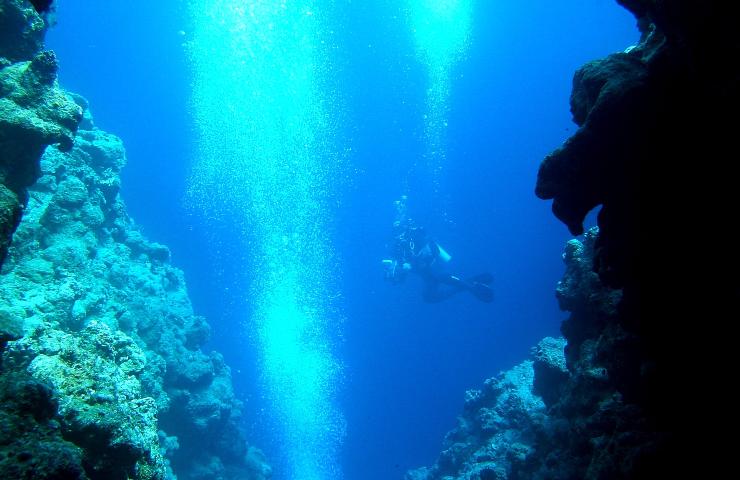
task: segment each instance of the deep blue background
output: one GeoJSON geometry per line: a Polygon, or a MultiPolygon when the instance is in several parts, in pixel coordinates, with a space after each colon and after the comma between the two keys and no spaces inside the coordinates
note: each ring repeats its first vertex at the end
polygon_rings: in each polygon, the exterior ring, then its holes
{"type": "MultiPolygon", "coordinates": [[[[464,295],[433,307],[420,302],[420,285],[413,279],[398,287],[383,283],[379,262],[384,255],[394,214],[392,202],[402,193],[410,163],[424,153],[423,119],[426,75],[416,56],[401,2],[337,2],[338,62],[344,75],[338,78],[347,127],[338,133],[338,148],[352,147],[350,179],[342,188],[342,202],[336,213],[336,249],[343,262],[338,277],[344,290],[344,341],[337,352],[346,365],[346,380],[340,400],[349,426],[342,461],[347,480],[402,478],[406,469],[434,463],[445,432],[454,426],[465,389],[479,387],[484,379],[523,360],[540,337],[556,334],[564,314],[558,311],[553,292],[563,268],[560,256],[568,231],[551,216],[549,203],[536,199],[533,192],[539,161],[574,131],[568,108],[572,74],[581,63],[624,48],[638,40],[632,17],[612,0],[538,0],[507,2],[479,0],[476,10],[469,54],[452,75],[447,151],[443,189],[447,196],[447,223],[434,216],[434,200],[422,189],[412,189],[409,204],[412,215],[429,224],[440,243],[453,255],[453,268],[463,275],[489,271],[495,276],[496,301],[485,306],[464,295]]],[[[131,214],[150,239],[167,244],[173,252],[173,263],[184,270],[194,306],[214,327],[210,347],[220,350],[232,367],[236,390],[247,403],[245,425],[251,441],[275,458],[279,447],[258,415],[263,406],[256,382],[254,350],[248,335],[241,335],[244,312],[243,273],[233,264],[243,253],[229,248],[229,228],[213,233],[182,204],[193,150],[188,101],[188,69],[182,46],[188,28],[185,12],[164,1],[95,2],[62,0],[58,7],[58,24],[48,35],[48,45],[58,53],[62,86],[88,97],[97,125],[125,140],[129,162],[123,173],[122,193],[131,214]]]]}

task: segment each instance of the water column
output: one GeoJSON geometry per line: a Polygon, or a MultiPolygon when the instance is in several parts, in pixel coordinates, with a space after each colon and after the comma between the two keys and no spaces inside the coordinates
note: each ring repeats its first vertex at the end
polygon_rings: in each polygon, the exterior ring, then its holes
{"type": "Polygon", "coordinates": [[[426,66],[428,82],[426,93],[426,107],[424,115],[425,136],[427,141],[424,166],[431,179],[432,187],[438,203],[441,199],[440,183],[446,156],[446,132],[448,124],[448,117],[451,75],[455,64],[463,58],[468,48],[472,20],[473,0],[407,0],[409,4],[410,25],[412,29],[418,58],[426,66]]]}
{"type": "Polygon", "coordinates": [[[331,205],[342,166],[335,143],[337,108],[329,82],[333,77],[328,59],[333,40],[327,17],[329,2],[265,0],[190,0],[192,28],[186,35],[192,70],[192,113],[196,122],[198,149],[191,176],[189,198],[210,221],[229,225],[245,253],[242,267],[252,284],[244,294],[251,310],[244,326],[256,337],[264,393],[268,401],[272,429],[284,458],[270,458],[278,478],[301,480],[341,479],[336,453],[344,437],[344,421],[334,402],[342,367],[333,354],[341,316],[335,303],[338,273],[331,240],[332,214],[331,205]]]}

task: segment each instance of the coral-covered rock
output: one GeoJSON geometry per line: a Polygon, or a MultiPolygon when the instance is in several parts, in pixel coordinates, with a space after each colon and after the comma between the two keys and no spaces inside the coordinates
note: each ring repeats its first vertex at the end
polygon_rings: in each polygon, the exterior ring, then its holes
{"type": "Polygon", "coordinates": [[[464,411],[457,428],[447,435],[444,450],[434,466],[408,473],[408,480],[533,479],[565,479],[647,478],[660,472],[657,461],[667,445],[668,435],[647,413],[641,394],[651,379],[651,369],[643,354],[644,346],[639,337],[621,327],[617,307],[622,293],[603,285],[592,268],[596,230],[591,230],[582,240],[569,240],[565,250],[566,271],[557,289],[558,299],[572,313],[562,328],[565,339],[544,338],[532,351],[533,359],[494,379],[488,380],[483,391],[467,391],[464,411]]]}
{"type": "MultiPolygon", "coordinates": [[[[524,462],[533,452],[538,431],[546,418],[544,402],[533,391],[535,374],[532,361],[526,361],[512,369],[485,381],[483,390],[466,391],[464,412],[458,419],[458,427],[447,434],[444,441],[444,448],[435,465],[430,468],[422,468],[409,472],[406,476],[407,480],[509,479],[514,465],[524,462]]],[[[546,341],[557,342],[554,338],[546,341]]]]}
{"type": "Polygon", "coordinates": [[[175,476],[163,454],[173,459],[181,479],[196,478],[199,472],[208,472],[207,478],[268,479],[269,469],[255,449],[249,448],[237,426],[241,407],[233,394],[229,371],[218,354],[207,355],[200,350],[210,331],[204,319],[193,314],[182,273],[169,265],[169,248],[147,240],[131,221],[118,194],[125,155],[121,140],[94,127],[85,98],[62,92],[56,84],[57,62],[53,52],[43,50],[43,37],[53,1],[0,0],[0,267],[0,348],[10,344],[0,364],[0,423],[0,477],[7,478],[79,479],[133,478],[146,480],[175,476]],[[3,264],[13,234],[13,244],[8,263],[3,264]]]}
{"type": "Polygon", "coordinates": [[[22,371],[4,372],[0,377],[0,477],[6,479],[73,480],[87,480],[80,448],[63,438],[59,422],[55,419],[58,404],[51,387],[22,371]]]}
{"type": "Polygon", "coordinates": [[[23,320],[18,311],[8,306],[0,306],[0,352],[4,349],[8,341],[17,340],[23,336],[23,320]]]}
{"type": "Polygon", "coordinates": [[[1,264],[11,240],[12,235],[20,221],[22,212],[19,199],[17,194],[10,190],[0,182],[0,264],[1,264]]]}
{"type": "Polygon", "coordinates": [[[34,54],[42,49],[44,37],[47,26],[43,18],[34,10],[33,6],[24,0],[1,0],[0,5],[0,59],[5,59],[10,62],[15,62],[30,59],[34,54]]]}
{"type": "MultiPolygon", "coordinates": [[[[265,479],[270,467],[257,468],[238,426],[242,404],[234,397],[230,372],[220,355],[199,350],[207,340],[210,328],[203,318],[195,315],[188,297],[183,273],[169,264],[170,254],[168,247],[147,240],[131,220],[118,193],[120,170],[125,163],[125,152],[119,139],[95,128],[88,111],[71,152],[48,149],[42,157],[40,179],[30,190],[27,212],[16,233],[0,283],[0,303],[17,306],[31,337],[18,341],[7,356],[16,357],[22,349],[34,376],[49,383],[59,395],[61,427],[69,439],[82,448],[84,458],[94,457],[98,462],[85,462],[88,470],[98,472],[133,462],[139,475],[161,476],[170,467],[181,478],[265,479]],[[40,335],[43,348],[58,349],[61,337],[78,352],[78,371],[70,371],[65,358],[40,348],[20,348],[40,335]],[[167,443],[163,450],[169,465],[161,461],[159,439],[167,443]],[[95,389],[95,402],[84,396],[84,389],[95,389]],[[112,385],[104,382],[101,373],[119,387],[111,394],[112,385]],[[97,415],[100,408],[107,409],[104,416],[97,415]]],[[[88,105],[80,96],[73,96],[80,106],[88,105]]]]}
{"type": "Polygon", "coordinates": [[[81,449],[86,473],[93,478],[109,478],[164,479],[166,470],[158,445],[156,406],[153,399],[145,395],[138,377],[146,362],[144,354],[131,338],[101,323],[91,322],[76,336],[42,325],[34,329],[21,340],[12,344],[6,356],[6,362],[17,370],[23,368],[37,381],[50,386],[58,402],[58,409],[49,409],[49,418],[58,413],[63,438],[81,449]]]}
{"type": "Polygon", "coordinates": [[[564,354],[566,342],[563,338],[554,339],[556,338],[546,337],[533,349],[532,353],[534,358],[533,367],[535,375],[533,386],[533,391],[540,396],[548,407],[557,402],[562,394],[570,375],[566,365],[564,354]]]}
{"type": "MultiPolygon", "coordinates": [[[[735,60],[740,54],[736,32],[736,4],[717,0],[618,0],[635,15],[642,37],[637,46],[585,65],[575,75],[570,105],[580,129],[541,163],[535,192],[542,198],[553,198],[553,211],[573,233],[581,233],[584,214],[597,205],[603,206],[598,216],[599,232],[594,242],[591,268],[605,285],[622,289],[622,296],[613,310],[599,298],[586,302],[577,290],[559,298],[573,314],[563,326],[569,366],[584,374],[578,377],[618,392],[637,414],[623,417],[653,425],[652,439],[665,435],[669,440],[656,442],[655,468],[676,456],[697,457],[694,451],[677,453],[676,447],[689,444],[693,438],[711,435],[707,419],[690,423],[701,433],[687,435],[685,411],[716,411],[705,394],[685,386],[686,377],[703,377],[732,362],[732,335],[721,335],[728,312],[735,312],[739,292],[736,279],[728,280],[728,273],[740,270],[740,252],[733,237],[715,230],[738,214],[737,177],[727,153],[736,151],[736,122],[732,121],[740,107],[740,71],[735,60]],[[599,312],[592,308],[600,303],[607,308],[599,312]]],[[[583,406],[595,415],[601,405],[586,402],[583,406]]],[[[598,288],[586,287],[583,292],[600,292],[598,288]]]]}
{"type": "Polygon", "coordinates": [[[58,88],[56,80],[57,62],[53,51],[43,51],[43,38],[46,27],[45,21],[26,0],[1,0],[0,5],[0,266],[3,261],[12,235],[20,220],[22,208],[26,201],[26,188],[35,182],[39,175],[39,160],[46,146],[55,144],[67,152],[71,148],[77,127],[82,117],[82,109],[58,88]]]}

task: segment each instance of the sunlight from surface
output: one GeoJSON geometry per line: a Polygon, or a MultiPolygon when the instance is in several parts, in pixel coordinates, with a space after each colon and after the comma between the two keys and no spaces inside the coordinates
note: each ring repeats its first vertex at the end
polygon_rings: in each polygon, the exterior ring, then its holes
{"type": "Polygon", "coordinates": [[[439,195],[439,183],[443,173],[446,143],[451,76],[452,69],[465,55],[469,45],[473,11],[473,0],[409,0],[409,21],[413,34],[417,55],[427,68],[428,82],[426,93],[427,103],[424,118],[427,145],[426,166],[431,176],[435,192],[439,195]]]}
{"type": "Polygon", "coordinates": [[[324,84],[332,73],[326,60],[332,32],[327,28],[321,2],[213,0],[191,0],[192,34],[188,47],[193,80],[192,112],[197,124],[198,151],[190,181],[189,200],[208,218],[244,229],[245,266],[252,284],[246,295],[253,312],[244,327],[255,333],[260,353],[260,366],[277,442],[283,446],[284,459],[269,459],[281,479],[312,480],[341,478],[336,454],[344,436],[344,420],[334,402],[342,371],[333,351],[341,315],[332,301],[338,278],[331,239],[332,213],[328,207],[342,162],[334,152],[336,104],[324,84]]]}

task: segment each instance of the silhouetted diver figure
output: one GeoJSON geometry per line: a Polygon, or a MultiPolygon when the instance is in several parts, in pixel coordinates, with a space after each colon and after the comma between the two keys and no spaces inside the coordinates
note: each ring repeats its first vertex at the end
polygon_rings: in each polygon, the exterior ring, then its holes
{"type": "Polygon", "coordinates": [[[468,291],[484,302],[491,302],[493,298],[493,291],[489,285],[492,281],[492,277],[488,272],[466,280],[446,272],[445,266],[451,259],[450,255],[435,241],[428,235],[424,228],[415,226],[409,218],[395,224],[399,231],[394,240],[392,258],[383,260],[385,268],[385,278],[394,283],[399,283],[405,280],[406,273],[411,272],[420,275],[424,283],[423,297],[426,302],[434,303],[444,300],[462,291],[468,291]]]}

